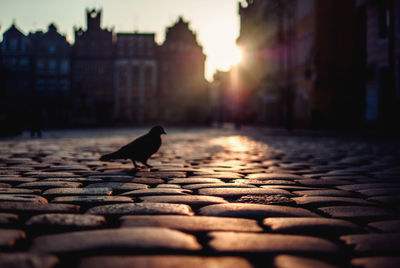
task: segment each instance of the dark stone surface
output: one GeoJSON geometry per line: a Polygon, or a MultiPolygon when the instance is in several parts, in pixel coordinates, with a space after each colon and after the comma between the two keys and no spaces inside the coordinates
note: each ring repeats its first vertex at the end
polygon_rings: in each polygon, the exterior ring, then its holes
{"type": "Polygon", "coordinates": [[[189,232],[221,231],[253,232],[261,232],[263,229],[259,226],[255,220],[242,219],[238,218],[224,218],[218,217],[196,216],[191,216],[166,215],[162,216],[125,216],[121,217],[121,227],[142,227],[146,226],[151,227],[164,227],[189,232]]]}
{"type": "Polygon", "coordinates": [[[85,252],[89,251],[94,252],[98,250],[148,250],[152,251],[167,250],[195,251],[201,250],[201,246],[196,240],[194,236],[177,231],[164,228],[148,227],[138,227],[136,228],[130,228],[112,229],[89,231],[72,232],[68,233],[42,236],[35,238],[31,246],[31,252],[54,253],[62,253],[85,252]]]}

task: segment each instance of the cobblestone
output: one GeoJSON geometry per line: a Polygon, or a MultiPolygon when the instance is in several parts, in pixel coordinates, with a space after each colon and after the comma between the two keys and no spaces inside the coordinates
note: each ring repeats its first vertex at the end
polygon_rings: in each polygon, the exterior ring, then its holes
{"type": "Polygon", "coordinates": [[[151,251],[170,250],[197,251],[201,249],[201,245],[197,242],[194,236],[177,231],[165,228],[147,227],[139,227],[137,228],[129,228],[113,229],[90,231],[84,231],[42,236],[35,239],[32,244],[31,251],[35,252],[50,253],[62,253],[85,252],[90,251],[95,252],[99,250],[147,250],[151,251]]]}
{"type": "Polygon", "coordinates": [[[94,257],[83,259],[78,268],[90,268],[94,267],[115,268],[147,267],[148,268],[165,268],[180,267],[203,268],[214,268],[218,267],[225,268],[233,267],[238,268],[252,268],[253,266],[245,259],[237,257],[208,257],[186,256],[168,256],[156,255],[154,256],[116,256],[94,257]]]}
{"type": "Polygon", "coordinates": [[[164,227],[190,232],[222,231],[252,232],[261,232],[263,229],[258,225],[256,221],[252,220],[237,218],[224,218],[218,217],[196,216],[184,216],[167,215],[163,216],[123,216],[121,219],[122,223],[122,227],[142,227],[146,226],[153,227],[164,227]]]}
{"type": "Polygon", "coordinates": [[[245,127],[239,131],[225,129],[165,129],[168,133],[159,152],[148,161],[153,167],[133,171],[131,162],[127,160],[108,162],[99,161],[100,155],[117,149],[148,129],[113,129],[45,131],[42,139],[28,139],[24,136],[0,140],[0,267],[207,267],[301,267],[313,268],[352,267],[398,267],[400,248],[400,196],[400,141],[370,137],[342,136],[335,133],[322,132],[315,135],[307,131],[295,130],[291,133],[278,130],[245,127]]]}

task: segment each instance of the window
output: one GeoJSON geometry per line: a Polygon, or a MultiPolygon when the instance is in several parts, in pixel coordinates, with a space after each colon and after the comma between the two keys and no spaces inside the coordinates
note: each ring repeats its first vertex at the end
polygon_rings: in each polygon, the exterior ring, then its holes
{"type": "Polygon", "coordinates": [[[313,40],[313,35],[312,33],[308,33],[301,37],[297,44],[297,61],[298,65],[308,64],[311,63],[312,52],[313,40]]]}
{"type": "Polygon", "coordinates": [[[20,59],[20,65],[22,66],[26,66],[30,63],[29,62],[28,58],[24,58],[26,57],[20,59]]]}
{"type": "Polygon", "coordinates": [[[132,97],[135,99],[139,97],[139,88],[140,82],[139,84],[140,77],[140,73],[139,66],[133,66],[132,69],[132,77],[131,75],[132,83],[132,97]]]}
{"type": "Polygon", "coordinates": [[[41,59],[38,59],[36,62],[36,73],[39,74],[44,74],[45,72],[45,60],[41,59]]]}
{"type": "Polygon", "coordinates": [[[145,67],[145,94],[146,98],[151,98],[152,96],[153,90],[152,85],[153,75],[152,68],[150,66],[146,66],[148,67],[145,67]]]}
{"type": "Polygon", "coordinates": [[[18,46],[18,40],[16,39],[11,39],[9,42],[9,49],[14,51],[17,50],[18,46]]]}
{"type": "Polygon", "coordinates": [[[66,74],[70,73],[69,72],[69,61],[67,59],[63,59],[62,61],[61,59],[60,68],[60,73],[65,75],[66,74]]]}
{"type": "Polygon", "coordinates": [[[68,86],[69,84],[67,79],[62,79],[58,82],[60,83],[60,88],[62,92],[67,92],[68,90],[68,86]]]}
{"type": "Polygon", "coordinates": [[[53,44],[48,47],[48,51],[50,54],[54,54],[56,51],[56,46],[53,44]]]}
{"type": "Polygon", "coordinates": [[[48,73],[51,74],[56,74],[57,70],[56,71],[57,65],[57,64],[56,60],[52,59],[48,61],[48,73]]]}
{"type": "Polygon", "coordinates": [[[383,39],[387,38],[388,34],[389,18],[389,11],[387,7],[387,2],[385,1],[379,1],[379,8],[378,6],[379,12],[379,38],[383,39]]]}
{"type": "Polygon", "coordinates": [[[303,18],[311,13],[313,6],[313,0],[300,0],[302,1],[298,1],[297,11],[299,20],[303,19],[303,18]]]}

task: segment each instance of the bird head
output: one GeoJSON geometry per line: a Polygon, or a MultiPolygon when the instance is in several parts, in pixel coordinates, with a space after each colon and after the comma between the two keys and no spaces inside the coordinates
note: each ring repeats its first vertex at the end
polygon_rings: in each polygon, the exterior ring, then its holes
{"type": "Polygon", "coordinates": [[[160,126],[154,126],[150,131],[151,134],[159,135],[166,134],[166,133],[162,127],[160,126]]]}

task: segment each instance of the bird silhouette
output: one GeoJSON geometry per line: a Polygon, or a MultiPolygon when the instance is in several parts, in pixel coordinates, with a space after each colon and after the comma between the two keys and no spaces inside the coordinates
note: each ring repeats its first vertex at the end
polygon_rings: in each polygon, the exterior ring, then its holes
{"type": "Polygon", "coordinates": [[[148,133],[136,139],[130,143],[122,147],[115,152],[101,156],[100,161],[106,161],[116,159],[131,159],[136,170],[138,167],[136,161],[143,163],[147,167],[153,167],[147,163],[148,158],[152,155],[157,152],[161,145],[161,135],[166,133],[161,126],[154,126],[148,133]]]}

